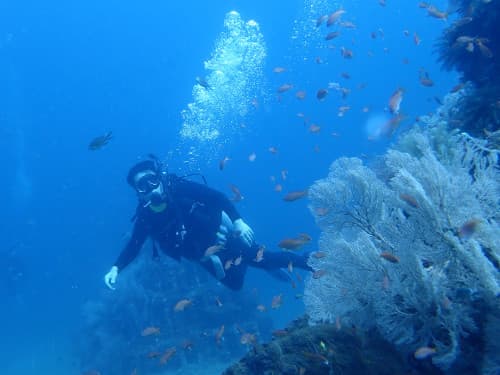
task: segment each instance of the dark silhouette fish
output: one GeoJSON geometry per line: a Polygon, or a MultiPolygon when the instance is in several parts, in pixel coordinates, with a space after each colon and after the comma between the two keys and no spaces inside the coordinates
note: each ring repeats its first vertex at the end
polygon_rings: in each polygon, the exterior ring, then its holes
{"type": "Polygon", "coordinates": [[[89,144],[88,149],[91,150],[96,150],[100,149],[108,143],[112,138],[112,132],[110,131],[104,135],[94,138],[89,144]]]}

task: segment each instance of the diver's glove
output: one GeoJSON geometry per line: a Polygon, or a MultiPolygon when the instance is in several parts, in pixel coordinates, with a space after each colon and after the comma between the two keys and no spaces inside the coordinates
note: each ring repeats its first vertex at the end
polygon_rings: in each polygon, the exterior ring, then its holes
{"type": "Polygon", "coordinates": [[[218,230],[216,234],[217,240],[217,244],[222,245],[226,243],[229,232],[233,231],[233,224],[230,218],[225,211],[221,211],[221,223],[218,230]]]}
{"type": "Polygon", "coordinates": [[[112,266],[110,270],[104,277],[105,284],[110,288],[110,289],[115,290],[115,285],[118,274],[118,269],[116,266],[112,266]]]}
{"type": "Polygon", "coordinates": [[[253,244],[254,240],[254,235],[253,231],[250,226],[249,227],[241,218],[236,220],[233,223],[234,231],[239,232],[241,238],[249,247],[253,244]]]}

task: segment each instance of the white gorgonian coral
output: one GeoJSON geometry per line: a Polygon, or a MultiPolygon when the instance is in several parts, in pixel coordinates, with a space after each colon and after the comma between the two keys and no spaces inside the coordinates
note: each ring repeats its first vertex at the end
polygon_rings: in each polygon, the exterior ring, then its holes
{"type": "Polygon", "coordinates": [[[465,134],[447,133],[440,124],[424,129],[417,127],[412,129],[371,169],[356,158],[341,158],[332,164],[328,177],[315,183],[309,190],[310,207],[322,231],[319,247],[328,256],[320,259],[310,258],[311,267],[327,271],[322,278],[307,280],[305,296],[307,310],[313,320],[338,320],[362,327],[375,327],[389,340],[409,352],[423,345],[435,346],[437,351],[432,361],[445,369],[459,356],[462,339],[477,328],[475,318],[484,306],[494,306],[500,290],[500,281],[498,267],[500,256],[500,230],[498,224],[500,213],[500,177],[497,151],[487,149],[483,142],[465,134]]]}

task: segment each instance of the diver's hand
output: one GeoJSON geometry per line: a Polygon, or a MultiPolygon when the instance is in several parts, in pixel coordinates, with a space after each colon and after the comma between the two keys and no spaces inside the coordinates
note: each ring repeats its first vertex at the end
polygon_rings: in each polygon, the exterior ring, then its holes
{"type": "Polygon", "coordinates": [[[226,243],[229,232],[233,230],[233,224],[231,220],[225,211],[221,211],[221,223],[218,230],[216,234],[217,240],[217,244],[222,245],[226,243]]]}
{"type": "Polygon", "coordinates": [[[112,266],[110,270],[104,277],[105,284],[110,288],[110,289],[115,290],[115,285],[118,274],[118,269],[116,266],[112,266]]]}
{"type": "Polygon", "coordinates": [[[254,239],[254,235],[253,231],[249,225],[247,224],[240,218],[240,219],[235,220],[233,223],[234,231],[239,232],[240,234],[241,239],[249,246],[253,245],[254,239]]]}

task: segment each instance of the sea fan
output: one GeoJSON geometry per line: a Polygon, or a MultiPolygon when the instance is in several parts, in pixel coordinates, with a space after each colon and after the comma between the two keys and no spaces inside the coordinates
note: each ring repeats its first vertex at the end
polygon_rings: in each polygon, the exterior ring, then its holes
{"type": "Polygon", "coordinates": [[[446,131],[446,121],[436,114],[426,130],[416,126],[385,154],[376,172],[355,158],[342,158],[332,164],[328,177],[315,183],[309,190],[311,208],[322,231],[319,247],[328,256],[310,260],[311,266],[324,271],[324,276],[308,281],[305,292],[306,308],[313,320],[338,320],[351,323],[362,328],[375,328],[404,351],[412,351],[420,346],[431,345],[438,349],[432,360],[443,369],[452,366],[462,351],[471,351],[466,337],[477,334],[482,323],[478,318],[494,305],[496,296],[500,291],[500,279],[497,267],[500,256],[498,219],[500,210],[500,173],[498,169],[498,152],[484,148],[485,141],[472,138],[466,134],[446,131]],[[467,235],[462,226],[472,220],[479,225],[467,235]],[[447,140],[443,144],[435,138],[447,140]]]}
{"type": "Polygon", "coordinates": [[[467,90],[466,95],[462,98],[457,115],[451,118],[450,125],[461,129],[477,137],[485,137],[484,130],[492,132],[499,129],[500,107],[500,65],[499,61],[500,47],[500,42],[497,23],[500,18],[500,2],[491,2],[463,0],[460,3],[459,12],[462,17],[446,29],[436,46],[442,66],[448,70],[456,70],[461,73],[463,81],[470,82],[472,87],[467,90]]]}

